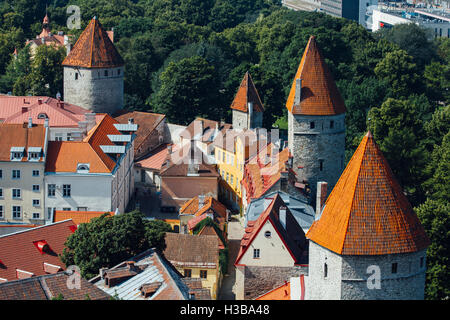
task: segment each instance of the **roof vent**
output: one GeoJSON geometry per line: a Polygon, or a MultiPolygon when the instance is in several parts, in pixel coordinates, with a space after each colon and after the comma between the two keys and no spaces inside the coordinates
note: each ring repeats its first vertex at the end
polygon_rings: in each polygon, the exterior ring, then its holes
{"type": "Polygon", "coordinates": [[[162,284],[162,282],[155,282],[151,283],[147,283],[140,286],[142,287],[139,288],[141,295],[145,298],[147,298],[153,295],[159,288],[162,284]]]}

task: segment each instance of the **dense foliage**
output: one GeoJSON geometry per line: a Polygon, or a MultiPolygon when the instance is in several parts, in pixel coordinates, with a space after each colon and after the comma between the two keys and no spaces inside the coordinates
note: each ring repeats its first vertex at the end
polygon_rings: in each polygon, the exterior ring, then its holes
{"type": "Polygon", "coordinates": [[[94,218],[88,223],[80,224],[75,232],[66,241],[66,247],[61,256],[62,261],[68,266],[73,265],[77,265],[80,269],[82,276],[89,279],[98,274],[100,268],[105,267],[112,267],[150,248],[164,249],[165,245],[164,239],[165,233],[171,231],[171,226],[162,221],[149,221],[144,219],[142,214],[138,212],[132,212],[110,217],[106,214],[98,218],[94,218]]]}
{"type": "Polygon", "coordinates": [[[50,48],[41,49],[33,60],[24,45],[25,40],[33,38],[40,32],[46,4],[53,32],[60,31],[73,34],[75,40],[93,16],[97,16],[106,29],[114,28],[116,45],[126,62],[125,75],[125,100],[127,109],[167,113],[168,120],[184,125],[198,116],[231,122],[229,106],[246,71],[250,72],[265,106],[263,125],[269,129],[274,126],[285,129],[287,125],[285,102],[293,78],[310,35],[314,34],[349,109],[346,118],[346,155],[348,160],[369,127],[412,204],[417,210],[433,243],[428,255],[427,298],[442,298],[448,296],[448,255],[439,248],[448,248],[448,162],[441,160],[448,155],[448,127],[450,39],[431,40],[426,30],[414,25],[400,25],[372,34],[354,22],[311,12],[295,12],[282,7],[277,0],[96,0],[5,0],[0,3],[0,93],[55,95],[62,87],[61,69],[57,66],[63,55],[50,48]],[[66,10],[69,4],[79,5],[82,19],[81,29],[69,30],[65,24],[68,17],[66,10]],[[18,51],[17,60],[11,55],[16,47],[18,51]]]}

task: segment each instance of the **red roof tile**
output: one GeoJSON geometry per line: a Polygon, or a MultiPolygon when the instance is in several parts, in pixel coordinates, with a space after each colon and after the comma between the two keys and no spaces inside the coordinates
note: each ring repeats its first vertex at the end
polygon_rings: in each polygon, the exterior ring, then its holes
{"type": "Polygon", "coordinates": [[[80,36],[69,54],[64,60],[62,64],[64,66],[71,66],[89,68],[105,68],[120,67],[124,65],[124,61],[110,39],[107,33],[96,18],[93,18],[80,36]]]}
{"type": "Polygon", "coordinates": [[[165,144],[164,144],[153,150],[149,156],[135,163],[135,167],[140,167],[148,169],[156,170],[160,171],[167,158],[169,154],[169,146],[171,145],[165,144]]]}
{"type": "MultiPolygon", "coordinates": [[[[29,147],[41,147],[43,152],[45,146],[46,138],[45,134],[47,130],[41,125],[34,125],[29,129],[27,124],[0,124],[0,161],[11,161],[11,147],[25,147],[25,153],[22,161],[27,161],[27,156],[26,152],[29,147]]],[[[43,161],[42,156],[39,161],[43,161]]]]}
{"type": "Polygon", "coordinates": [[[260,98],[258,92],[255,87],[249,72],[246,72],[234,99],[231,105],[231,109],[238,110],[244,112],[248,112],[248,103],[252,101],[253,105],[254,111],[259,112],[263,112],[264,108],[260,98]]]}
{"type": "Polygon", "coordinates": [[[101,212],[93,211],[62,211],[56,210],[54,214],[54,222],[58,222],[63,221],[70,219],[77,225],[81,224],[82,223],[88,223],[92,220],[91,219],[99,217],[106,213],[110,216],[114,216],[114,212],[109,212],[99,211],[101,212]]]}
{"type": "Polygon", "coordinates": [[[66,239],[73,233],[69,226],[74,226],[73,221],[70,220],[34,228],[0,237],[0,257],[5,267],[0,267],[0,277],[9,281],[17,279],[16,269],[32,273],[37,276],[46,274],[44,267],[44,262],[64,268],[65,266],[59,258],[58,255],[62,253],[66,239]],[[35,244],[36,241],[45,241],[51,250],[51,254],[46,253],[42,254],[35,244]]]}
{"type": "Polygon", "coordinates": [[[425,249],[430,243],[425,231],[398,183],[381,151],[374,141],[372,136],[369,132],[363,139],[327,200],[319,220],[314,222],[306,235],[309,239],[334,252],[344,255],[378,255],[414,252],[425,249]]]}
{"type": "Polygon", "coordinates": [[[311,36],[306,48],[294,79],[286,105],[287,109],[293,114],[310,115],[336,115],[346,112],[346,107],[332,76],[318,47],[314,36],[311,36]],[[300,105],[294,105],[294,101],[296,88],[296,79],[302,79],[301,90],[301,98],[300,105]]]}

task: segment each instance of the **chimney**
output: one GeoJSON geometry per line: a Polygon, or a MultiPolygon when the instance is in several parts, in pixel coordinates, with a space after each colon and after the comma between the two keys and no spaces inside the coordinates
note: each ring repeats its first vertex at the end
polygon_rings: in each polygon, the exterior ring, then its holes
{"type": "Polygon", "coordinates": [[[103,267],[105,268],[100,268],[99,270],[99,274],[102,280],[103,279],[104,279],[105,276],[108,269],[109,268],[103,267]]]}
{"type": "Polygon", "coordinates": [[[198,209],[201,210],[199,209],[203,208],[205,200],[205,195],[199,195],[198,198],[198,209]]]}
{"type": "Polygon", "coordinates": [[[88,133],[95,125],[96,123],[95,117],[97,115],[94,113],[86,113],[85,116],[85,120],[87,123],[87,127],[86,129],[88,133]]]}
{"type": "Polygon", "coordinates": [[[302,79],[296,79],[296,84],[294,100],[294,105],[299,105],[300,103],[301,97],[301,93],[302,79]]]}
{"type": "Polygon", "coordinates": [[[28,128],[32,128],[33,124],[32,122],[32,118],[30,117],[29,116],[28,123],[28,128]]]}
{"type": "Polygon", "coordinates": [[[45,128],[49,128],[49,120],[47,117],[44,121],[44,126],[45,128]]]}
{"type": "Polygon", "coordinates": [[[28,107],[24,107],[26,106],[22,107],[22,113],[26,113],[28,111],[28,107]]]}
{"type": "Polygon", "coordinates": [[[279,220],[285,230],[286,230],[286,207],[283,207],[283,206],[279,208],[279,220]]]}
{"type": "Polygon", "coordinates": [[[88,123],[85,121],[82,121],[78,122],[79,127],[81,130],[82,134],[86,134],[87,133],[87,129],[88,123]]]}
{"type": "Polygon", "coordinates": [[[38,101],[38,105],[41,105],[43,101],[40,97],[37,101],[38,101]]]}
{"type": "Polygon", "coordinates": [[[315,220],[319,220],[322,209],[326,199],[327,193],[327,182],[323,182],[323,181],[317,183],[317,188],[316,207],[316,215],[315,220]]]}

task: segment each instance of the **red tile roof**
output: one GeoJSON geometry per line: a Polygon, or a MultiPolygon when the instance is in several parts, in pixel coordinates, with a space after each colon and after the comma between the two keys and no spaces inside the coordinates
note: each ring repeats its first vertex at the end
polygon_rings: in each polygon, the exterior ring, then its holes
{"type": "Polygon", "coordinates": [[[16,269],[32,273],[37,276],[46,274],[43,263],[47,263],[65,268],[65,266],[60,260],[58,255],[62,253],[66,239],[72,234],[71,226],[75,226],[72,220],[61,222],[30,229],[0,237],[0,258],[3,263],[4,267],[0,267],[0,277],[9,281],[17,279],[16,269]],[[52,252],[42,254],[33,242],[37,241],[45,241],[48,245],[52,252]]]}
{"type": "Polygon", "coordinates": [[[114,216],[114,212],[108,212],[100,211],[101,212],[94,211],[62,211],[56,210],[54,214],[54,221],[52,222],[58,222],[67,220],[71,219],[76,225],[78,225],[82,223],[88,223],[92,220],[91,219],[99,217],[106,213],[110,216],[114,216]]]}
{"type": "Polygon", "coordinates": [[[124,65],[124,61],[110,39],[107,33],[103,28],[98,20],[94,17],[86,28],[82,33],[67,57],[63,60],[62,66],[71,66],[89,68],[105,68],[120,67],[124,65]]]}
{"type": "Polygon", "coordinates": [[[135,167],[140,167],[148,169],[156,170],[160,171],[167,158],[169,154],[169,146],[171,146],[172,145],[164,144],[153,150],[149,156],[135,163],[135,167]]]}
{"type": "Polygon", "coordinates": [[[314,36],[311,36],[307,45],[292,85],[288,99],[286,103],[286,107],[292,114],[311,115],[335,115],[345,113],[346,109],[344,102],[335,83],[332,75],[328,68],[318,47],[314,36]],[[296,88],[296,79],[302,79],[301,90],[301,98],[300,105],[294,105],[294,100],[296,88]]]}
{"type": "Polygon", "coordinates": [[[264,108],[260,98],[258,92],[255,87],[249,72],[246,72],[234,99],[231,105],[231,109],[232,109],[244,112],[248,112],[248,103],[251,102],[253,103],[253,110],[257,112],[263,112],[264,108]]]}
{"type": "Polygon", "coordinates": [[[108,135],[120,135],[121,133],[113,125],[119,123],[110,116],[106,114],[102,114],[100,119],[94,127],[90,130],[85,138],[81,141],[53,141],[49,142],[46,166],[46,172],[77,172],[77,167],[78,163],[90,163],[89,173],[111,173],[117,164],[115,160],[102,151],[101,145],[112,146],[116,145],[108,138],[108,135]]]}
{"type": "MultiPolygon", "coordinates": [[[[285,282],[284,284],[256,298],[255,300],[292,300],[291,293],[291,283],[289,282],[285,282]]],[[[304,282],[304,275],[300,275],[300,289],[301,291],[300,296],[300,300],[304,300],[305,287],[304,282]]]]}
{"type": "Polygon", "coordinates": [[[277,194],[265,211],[261,213],[256,221],[249,222],[242,239],[240,249],[235,262],[235,265],[240,265],[240,261],[251,244],[267,221],[270,221],[282,241],[289,252],[293,260],[293,264],[297,264],[304,263],[304,255],[306,251],[298,244],[305,242],[305,234],[295,218],[287,207],[279,194],[277,194]],[[286,207],[286,230],[282,225],[279,218],[279,211],[280,207],[286,207]]]}
{"type": "Polygon", "coordinates": [[[42,96],[16,96],[0,95],[0,122],[21,124],[29,121],[27,120],[31,117],[34,124],[44,124],[45,120],[44,118],[39,118],[38,116],[46,115],[49,120],[49,127],[78,127],[78,122],[85,120],[85,113],[91,112],[81,107],[58,100],[54,98],[42,96]]]}
{"type": "Polygon", "coordinates": [[[425,231],[398,183],[382,153],[369,132],[363,139],[327,200],[319,220],[314,222],[307,234],[308,238],[318,244],[336,253],[344,255],[378,255],[414,252],[425,249],[430,243],[425,231]]]}
{"type": "MultiPolygon", "coordinates": [[[[27,155],[26,153],[29,147],[41,147],[43,152],[44,151],[46,139],[46,128],[41,125],[34,125],[29,129],[27,124],[0,124],[0,161],[11,161],[11,147],[25,147],[25,153],[22,161],[27,161],[27,155]]],[[[41,157],[40,160],[41,162],[45,159],[41,157]]]]}

